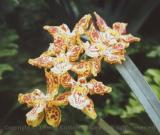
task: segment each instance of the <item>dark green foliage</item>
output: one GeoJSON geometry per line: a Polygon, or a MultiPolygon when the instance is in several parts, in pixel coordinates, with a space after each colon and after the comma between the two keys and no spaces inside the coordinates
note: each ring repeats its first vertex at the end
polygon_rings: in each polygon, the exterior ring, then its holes
{"type": "MultiPolygon", "coordinates": [[[[42,29],[43,25],[58,25],[62,23],[67,23],[71,29],[77,20],[76,18],[88,13],[96,11],[104,17],[108,23],[108,25],[116,21],[123,21],[129,23],[129,32],[135,33],[142,38],[142,42],[131,46],[128,50],[128,52],[135,63],[141,71],[153,89],[156,95],[160,98],[160,45],[160,28],[159,26],[160,22],[159,18],[160,10],[160,0],[118,0],[43,0],[1,0],[0,3],[0,134],[5,135],[44,135],[52,135],[56,134],[65,135],[89,135],[110,134],[110,132],[105,132],[98,127],[98,122],[89,119],[79,111],[71,107],[63,108],[62,111],[62,125],[57,129],[51,128],[44,122],[38,127],[34,129],[27,126],[25,122],[25,115],[29,110],[24,106],[20,106],[17,101],[17,97],[18,93],[31,91],[35,88],[46,89],[44,76],[42,70],[34,68],[27,63],[28,58],[37,56],[48,47],[48,43],[51,42],[50,36],[42,29]]],[[[131,135],[152,135],[158,135],[156,128],[155,128],[145,112],[144,109],[125,82],[114,68],[103,63],[103,70],[100,75],[98,75],[97,80],[102,81],[106,84],[108,84],[114,89],[110,95],[103,96],[93,96],[92,98],[95,103],[97,113],[99,118],[103,118],[113,129],[120,134],[131,135]]]]}

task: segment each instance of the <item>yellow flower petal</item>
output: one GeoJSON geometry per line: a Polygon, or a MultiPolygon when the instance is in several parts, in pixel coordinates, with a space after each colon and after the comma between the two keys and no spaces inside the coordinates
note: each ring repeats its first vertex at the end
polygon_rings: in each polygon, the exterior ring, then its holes
{"type": "Polygon", "coordinates": [[[59,77],[60,79],[59,80],[61,85],[65,88],[71,88],[74,83],[75,83],[75,81],[68,72],[67,72],[63,74],[59,77]]]}
{"type": "Polygon", "coordinates": [[[60,28],[66,33],[64,34],[69,34],[70,33],[70,29],[69,28],[66,24],[62,23],[64,24],[60,25],[60,28]]]}
{"type": "Polygon", "coordinates": [[[27,104],[28,107],[32,107],[36,105],[37,104],[41,103],[43,100],[45,95],[38,89],[35,89],[33,92],[24,94],[19,94],[18,97],[18,101],[22,104],[27,104]]]}
{"type": "Polygon", "coordinates": [[[89,88],[89,92],[92,96],[94,94],[105,95],[103,94],[107,93],[111,92],[111,87],[106,86],[101,82],[99,82],[94,79],[92,79],[87,85],[88,90],[89,88]]]}
{"type": "Polygon", "coordinates": [[[45,73],[47,85],[47,91],[49,94],[56,95],[58,91],[59,87],[58,77],[53,73],[51,71],[47,71],[47,69],[45,69],[45,73]]]}
{"type": "Polygon", "coordinates": [[[26,114],[26,121],[29,126],[35,127],[39,125],[42,121],[44,118],[44,106],[42,105],[38,105],[34,107],[31,111],[26,114]]]}
{"type": "Polygon", "coordinates": [[[64,106],[68,104],[68,96],[72,95],[71,94],[70,90],[69,92],[65,92],[61,94],[60,94],[56,97],[55,98],[53,102],[51,100],[52,104],[54,104],[56,106],[64,106]]]}
{"type": "Polygon", "coordinates": [[[43,27],[43,29],[48,31],[53,37],[58,33],[60,32],[58,31],[60,31],[58,26],[49,26],[47,25],[43,27]]]}
{"type": "Polygon", "coordinates": [[[87,95],[89,91],[88,91],[87,87],[78,83],[71,89],[72,93],[75,93],[81,95],[87,95]]]}
{"type": "Polygon", "coordinates": [[[113,30],[115,30],[119,32],[121,34],[125,34],[126,32],[126,28],[128,24],[127,23],[123,23],[118,22],[114,23],[112,27],[113,27],[113,30]]]}
{"type": "Polygon", "coordinates": [[[51,126],[54,127],[58,127],[61,121],[61,112],[59,108],[59,107],[54,106],[51,102],[48,102],[45,109],[46,118],[46,122],[51,126]]]}
{"type": "Polygon", "coordinates": [[[94,14],[96,18],[96,23],[100,31],[104,32],[108,27],[106,23],[102,18],[101,16],[100,18],[100,14],[99,16],[95,11],[94,14]]]}
{"type": "Polygon", "coordinates": [[[121,62],[125,60],[125,59],[124,55],[114,55],[112,54],[106,57],[104,57],[104,61],[110,64],[118,64],[116,63],[121,64],[123,63],[121,62]]]}
{"type": "Polygon", "coordinates": [[[73,63],[73,65],[71,69],[71,70],[77,74],[77,75],[82,77],[86,77],[90,76],[91,72],[91,70],[90,63],[87,61],[79,61],[81,62],[77,62],[73,63]]]}
{"type": "Polygon", "coordinates": [[[111,64],[120,63],[125,60],[125,45],[120,43],[117,43],[117,44],[107,47],[107,48],[104,53],[104,61],[105,61],[111,64]]]}
{"type": "Polygon", "coordinates": [[[73,45],[69,47],[67,52],[67,56],[68,56],[70,61],[74,61],[78,60],[80,55],[83,51],[82,47],[81,46],[73,45]]]}
{"type": "Polygon", "coordinates": [[[43,27],[45,31],[46,29],[54,38],[58,36],[67,36],[68,33],[70,33],[70,31],[67,25],[65,24],[63,24],[59,26],[49,26],[47,25],[43,27]]]}
{"type": "Polygon", "coordinates": [[[44,56],[42,55],[47,56],[55,56],[56,54],[55,47],[54,43],[50,43],[49,46],[48,50],[44,52],[43,52],[41,56],[44,56]]]}
{"type": "Polygon", "coordinates": [[[61,53],[65,53],[67,47],[69,43],[71,36],[70,36],[71,34],[69,29],[67,25],[65,24],[63,24],[59,26],[44,26],[44,29],[48,31],[53,37],[54,41],[53,40],[54,46],[54,51],[56,55],[57,55],[61,53]]]}
{"type": "Polygon", "coordinates": [[[78,23],[77,22],[73,30],[73,33],[79,35],[84,34],[85,30],[88,28],[91,18],[92,18],[90,14],[86,14],[88,15],[85,15],[80,19],[78,23]]]}
{"type": "Polygon", "coordinates": [[[95,27],[93,23],[90,25],[89,31],[88,29],[86,32],[86,33],[90,39],[92,44],[93,41],[94,43],[97,42],[101,42],[101,38],[100,33],[95,27]]]}
{"type": "Polygon", "coordinates": [[[41,67],[46,68],[51,68],[53,65],[53,58],[49,56],[43,55],[42,55],[39,57],[34,59],[30,59],[29,58],[28,63],[34,66],[36,66],[40,68],[43,68],[41,67]]]}
{"type": "Polygon", "coordinates": [[[91,66],[91,73],[94,75],[92,76],[97,76],[97,75],[101,70],[101,61],[102,57],[100,58],[95,58],[90,60],[91,66]]]}
{"type": "Polygon", "coordinates": [[[85,52],[86,55],[92,58],[97,58],[102,55],[103,50],[105,47],[103,44],[99,43],[95,43],[91,44],[87,41],[88,42],[83,43],[83,45],[85,52]]]}
{"type": "Polygon", "coordinates": [[[92,100],[88,98],[89,102],[89,104],[81,111],[91,118],[94,119],[98,116],[97,115],[95,111],[93,101],[92,100]]]}
{"type": "Polygon", "coordinates": [[[135,38],[132,34],[128,34],[126,35],[122,35],[120,39],[121,40],[122,40],[128,43],[139,42],[140,40],[140,38],[136,37],[135,38]]]}
{"type": "Polygon", "coordinates": [[[67,37],[65,37],[61,36],[63,37],[59,36],[55,38],[54,38],[55,52],[56,54],[65,53],[68,43],[67,40],[68,42],[67,37]]]}

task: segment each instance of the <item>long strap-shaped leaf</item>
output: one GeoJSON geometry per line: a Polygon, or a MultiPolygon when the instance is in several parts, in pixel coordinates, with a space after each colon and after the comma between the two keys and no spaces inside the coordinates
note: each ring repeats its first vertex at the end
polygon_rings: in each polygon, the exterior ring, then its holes
{"type": "Polygon", "coordinates": [[[158,130],[160,133],[160,103],[159,101],[152,91],[152,90],[149,85],[144,79],[142,75],[130,58],[127,56],[126,55],[126,60],[123,64],[119,65],[116,65],[116,68],[125,80],[130,87],[131,89],[137,97],[143,106],[145,110],[158,130]]]}

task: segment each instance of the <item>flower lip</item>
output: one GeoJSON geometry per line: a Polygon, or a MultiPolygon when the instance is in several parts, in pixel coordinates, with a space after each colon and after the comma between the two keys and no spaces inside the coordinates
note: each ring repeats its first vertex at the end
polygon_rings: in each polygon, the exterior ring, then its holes
{"type": "Polygon", "coordinates": [[[52,68],[51,67],[51,72],[52,72],[58,75],[63,74],[69,70],[70,68],[71,70],[72,64],[68,62],[64,62],[56,65],[52,68]]]}
{"type": "Polygon", "coordinates": [[[84,96],[77,93],[75,93],[71,94],[68,98],[68,100],[71,106],[73,106],[73,107],[81,110],[85,108],[89,103],[89,100],[84,96]]]}

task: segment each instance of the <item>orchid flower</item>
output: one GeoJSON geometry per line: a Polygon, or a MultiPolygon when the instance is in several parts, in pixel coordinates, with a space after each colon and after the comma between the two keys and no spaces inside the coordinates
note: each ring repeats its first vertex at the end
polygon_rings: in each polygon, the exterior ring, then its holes
{"type": "Polygon", "coordinates": [[[102,83],[95,80],[94,79],[92,80],[88,83],[86,82],[85,78],[79,78],[77,83],[72,87],[70,95],[68,97],[69,104],[75,108],[80,110],[89,117],[93,119],[94,119],[98,116],[97,115],[94,108],[94,104],[92,100],[88,97],[88,94],[92,94],[90,95],[96,94],[103,95],[103,94],[111,92],[111,88],[107,86],[106,86],[102,83]]]}
{"type": "Polygon", "coordinates": [[[109,63],[111,64],[116,63],[122,63],[123,60],[125,60],[125,58],[124,56],[126,51],[125,50],[129,45],[130,43],[135,42],[139,42],[140,40],[140,38],[134,37],[134,36],[130,34],[126,34],[126,29],[127,25],[128,24],[124,23],[117,22],[113,24],[112,28],[110,28],[100,16],[95,12],[96,19],[96,23],[99,29],[101,34],[102,40],[105,44],[107,46],[105,51],[104,52],[104,60],[109,63]]]}
{"type": "Polygon", "coordinates": [[[45,73],[47,85],[47,93],[46,95],[38,89],[35,89],[33,92],[25,94],[19,94],[18,99],[18,101],[22,104],[27,104],[28,107],[32,107],[33,109],[29,112],[26,115],[27,119],[26,120],[27,124],[33,127],[35,127],[39,125],[42,121],[45,118],[48,124],[54,127],[56,127],[60,124],[61,118],[61,112],[59,108],[59,106],[64,106],[68,104],[68,96],[70,95],[70,91],[59,94],[58,95],[59,86],[60,84],[66,88],[67,87],[71,87],[72,83],[74,83],[74,81],[68,73],[67,75],[67,73],[60,76],[57,76],[50,71],[47,71],[47,69],[45,69],[45,73]]]}
{"type": "Polygon", "coordinates": [[[33,92],[25,94],[19,94],[18,99],[18,101],[22,104],[27,104],[27,106],[32,108],[26,115],[26,121],[29,126],[35,127],[39,125],[43,120],[44,119],[46,119],[46,122],[51,126],[55,127],[59,126],[59,125],[61,121],[61,112],[59,106],[63,106],[68,104],[68,100],[67,99],[70,94],[70,92],[66,92],[58,95],[59,96],[51,96],[50,94],[46,94],[46,95],[38,89],[35,89],[33,92]]]}
{"type": "Polygon", "coordinates": [[[85,54],[92,58],[96,58],[101,56],[104,57],[104,61],[105,61],[111,64],[120,63],[125,60],[125,50],[129,45],[130,43],[135,42],[139,42],[140,40],[140,38],[134,37],[134,36],[130,34],[126,34],[126,29],[127,25],[128,24],[124,23],[117,22],[113,24],[112,28],[108,26],[104,20],[95,12],[94,12],[96,19],[96,24],[98,28],[97,30],[93,23],[92,22],[88,30],[85,31],[86,36],[87,34],[88,40],[88,41],[82,44],[85,51],[85,54]]]}
{"type": "Polygon", "coordinates": [[[51,70],[51,72],[52,72],[57,75],[60,75],[66,73],[67,71],[71,69],[72,65],[70,62],[68,57],[64,54],[60,54],[58,55],[56,56],[58,57],[52,57],[44,55],[41,55],[40,57],[33,59],[29,59],[28,63],[29,61],[29,65],[30,64],[34,66],[36,66],[40,68],[47,68],[51,70]]]}

